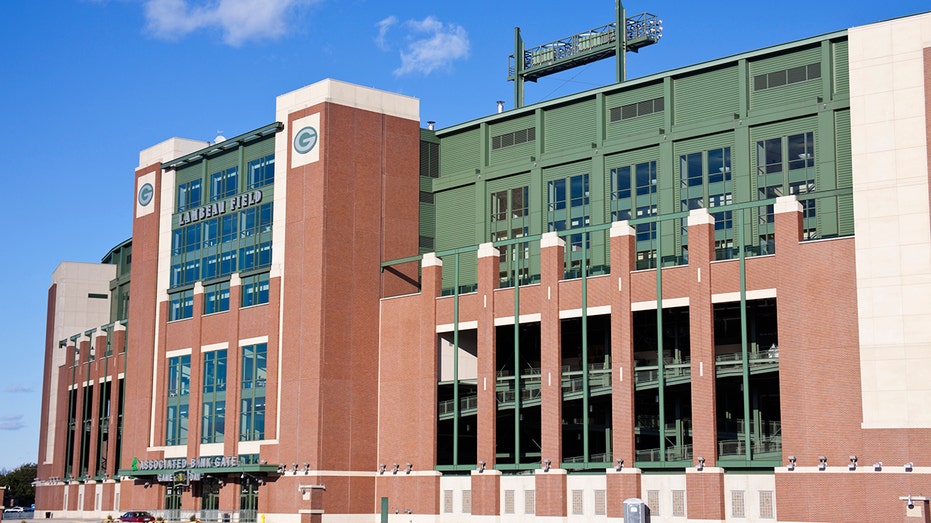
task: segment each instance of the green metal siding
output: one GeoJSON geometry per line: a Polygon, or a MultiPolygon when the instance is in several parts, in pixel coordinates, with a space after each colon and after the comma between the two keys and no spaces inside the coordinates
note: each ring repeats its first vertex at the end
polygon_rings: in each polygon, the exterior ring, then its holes
{"type": "Polygon", "coordinates": [[[571,104],[560,106],[552,109],[548,109],[543,112],[544,128],[544,151],[556,150],[597,142],[599,133],[595,126],[596,103],[594,99],[588,99],[571,104]]]}
{"type": "Polygon", "coordinates": [[[489,160],[492,165],[499,163],[515,160],[522,159],[528,160],[534,153],[536,149],[536,141],[539,137],[538,132],[535,140],[530,141],[497,149],[492,149],[492,138],[498,136],[526,129],[535,128],[534,114],[531,114],[517,118],[500,122],[496,122],[488,125],[488,141],[487,146],[489,150],[489,160]]]}
{"type": "Polygon", "coordinates": [[[481,144],[480,131],[477,127],[460,133],[444,136],[440,143],[440,172],[444,175],[450,175],[473,169],[481,168],[481,157],[480,150],[481,144]]]}
{"type": "Polygon", "coordinates": [[[708,119],[732,116],[739,111],[739,91],[741,87],[738,78],[738,71],[736,66],[727,66],[698,73],[674,79],[673,87],[675,111],[675,123],[679,125],[702,122],[708,119]]]}
{"type": "MultiPolygon", "coordinates": [[[[812,79],[757,91],[753,89],[754,76],[822,62],[821,46],[816,46],[804,50],[772,56],[749,62],[750,100],[750,110],[784,105],[788,102],[810,100],[814,103],[817,97],[822,95],[822,84],[820,79],[812,79]]],[[[828,74],[827,68],[822,66],[820,75],[828,74]]]]}
{"type": "MultiPolygon", "coordinates": [[[[238,166],[239,160],[239,149],[237,149],[224,153],[215,157],[212,157],[207,160],[207,172],[208,176],[213,173],[233,167],[238,166]]],[[[240,169],[240,177],[242,174],[242,169],[240,169]]]]}
{"type": "Polygon", "coordinates": [[[605,106],[606,136],[608,140],[644,133],[654,132],[658,134],[658,129],[664,127],[664,112],[670,108],[668,102],[664,111],[654,113],[649,115],[611,122],[610,117],[610,110],[629,104],[641,102],[664,96],[663,82],[653,84],[604,96],[605,98],[605,106]]]}
{"type": "Polygon", "coordinates": [[[832,47],[833,51],[834,77],[834,93],[849,93],[849,72],[848,43],[847,39],[842,41],[834,42],[832,47]]]}
{"type": "MultiPolygon", "coordinates": [[[[440,192],[435,194],[436,224],[436,237],[435,246],[437,252],[481,243],[486,240],[475,237],[475,223],[484,223],[484,217],[476,218],[475,185],[470,185],[454,189],[440,192]]],[[[476,283],[477,258],[475,253],[471,253],[460,256],[460,285],[467,285],[476,283]]],[[[450,260],[444,258],[443,273],[443,287],[453,287],[454,269],[454,263],[450,256],[450,260]]]]}
{"type": "Polygon", "coordinates": [[[247,168],[249,161],[256,160],[275,153],[275,139],[267,139],[259,142],[251,143],[245,146],[244,157],[246,163],[243,167],[243,169],[247,168]]]}
{"type": "MultiPolygon", "coordinates": [[[[852,188],[851,126],[849,110],[835,112],[835,139],[837,186],[841,188],[852,188]]],[[[838,235],[854,235],[854,218],[853,199],[852,195],[838,196],[838,235]]]]}
{"type": "Polygon", "coordinates": [[[492,193],[504,190],[525,186],[529,186],[531,178],[529,172],[526,172],[512,175],[506,177],[489,180],[486,187],[487,191],[486,198],[492,193]]]}

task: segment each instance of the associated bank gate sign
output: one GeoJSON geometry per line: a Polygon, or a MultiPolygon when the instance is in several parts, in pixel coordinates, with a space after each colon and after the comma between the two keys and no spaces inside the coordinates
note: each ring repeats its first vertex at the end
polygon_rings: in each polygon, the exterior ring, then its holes
{"type": "Polygon", "coordinates": [[[192,458],[172,458],[156,460],[142,460],[134,459],[132,467],[134,471],[158,470],[176,470],[188,468],[188,469],[223,468],[230,468],[239,466],[239,461],[238,456],[231,456],[200,457],[192,458]]]}

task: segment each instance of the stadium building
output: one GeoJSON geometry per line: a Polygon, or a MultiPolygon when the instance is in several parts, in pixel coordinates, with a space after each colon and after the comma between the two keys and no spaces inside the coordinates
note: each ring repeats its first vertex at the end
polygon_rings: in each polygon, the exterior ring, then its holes
{"type": "MultiPolygon", "coordinates": [[[[687,522],[738,521],[931,521],[931,124],[931,14],[921,14],[817,36],[529,105],[438,129],[421,128],[418,99],[327,79],[278,97],[273,122],[228,139],[207,142],[174,138],[141,151],[135,178],[132,238],[110,250],[100,264],[62,262],[50,287],[37,490],[38,517],[95,519],[141,509],[170,520],[292,522],[622,521],[687,522]]],[[[619,40],[615,29],[573,36],[568,54],[516,44],[515,93],[545,67],[569,67],[578,57],[635,50],[634,39],[619,40]]]]}

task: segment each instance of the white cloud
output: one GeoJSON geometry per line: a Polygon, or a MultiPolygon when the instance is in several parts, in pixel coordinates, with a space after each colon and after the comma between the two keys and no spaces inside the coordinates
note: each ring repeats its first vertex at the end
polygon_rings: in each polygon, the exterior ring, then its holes
{"type": "Polygon", "coordinates": [[[145,7],[147,26],[157,37],[167,39],[178,39],[200,29],[217,28],[222,31],[224,43],[237,47],[246,41],[256,39],[277,38],[285,34],[289,28],[287,22],[288,16],[299,6],[317,2],[322,0],[265,0],[258,2],[251,0],[146,0],[145,7]]]}
{"type": "MultiPolygon", "coordinates": [[[[450,23],[443,23],[430,15],[422,20],[408,20],[403,24],[409,31],[405,48],[400,52],[401,66],[394,71],[395,76],[400,76],[415,73],[429,74],[435,70],[449,68],[451,62],[469,57],[470,44],[467,32],[462,26],[450,23]]],[[[385,35],[388,29],[397,22],[396,18],[390,17],[379,23],[379,35],[375,42],[385,50],[385,35]]]]}
{"type": "Polygon", "coordinates": [[[0,417],[0,430],[9,430],[9,431],[22,429],[26,425],[21,421],[24,415],[16,415],[6,416],[0,417]]]}
{"type": "Polygon", "coordinates": [[[378,47],[383,50],[387,50],[388,48],[386,41],[386,37],[388,30],[398,22],[398,18],[392,15],[378,22],[376,25],[379,29],[378,34],[375,39],[375,42],[378,47]]]}
{"type": "Polygon", "coordinates": [[[33,391],[32,387],[21,385],[9,385],[4,388],[4,392],[17,393],[28,393],[33,391]]]}

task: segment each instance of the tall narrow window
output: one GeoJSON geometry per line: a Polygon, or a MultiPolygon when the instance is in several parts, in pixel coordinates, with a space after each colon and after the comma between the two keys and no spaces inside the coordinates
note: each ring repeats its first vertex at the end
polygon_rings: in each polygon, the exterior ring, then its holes
{"type": "MultiPolygon", "coordinates": [[[[685,212],[700,208],[719,208],[733,204],[731,161],[731,147],[725,147],[704,151],[680,155],[680,211],[685,212]]],[[[716,259],[727,259],[733,256],[733,225],[732,211],[710,212],[715,220],[715,249],[716,259]]],[[[681,218],[681,231],[682,261],[687,262],[688,256],[688,229],[687,218],[681,218]]]]}
{"type": "MultiPolygon", "coordinates": [[[[803,208],[803,239],[814,239],[818,237],[816,203],[810,194],[816,190],[816,177],[814,132],[807,132],[798,134],[758,141],[756,145],[757,177],[757,199],[761,200],[774,198],[789,194],[796,195],[803,208]]],[[[775,246],[773,205],[769,204],[758,208],[759,221],[758,241],[761,254],[773,254],[775,246]]]]}
{"type": "MultiPolygon", "coordinates": [[[[656,214],[657,206],[657,171],[656,160],[612,169],[610,170],[611,185],[611,219],[615,221],[648,218],[656,214]]],[[[656,244],[656,224],[652,221],[645,221],[635,225],[637,257],[637,269],[655,268],[656,244]]]]}
{"type": "MultiPolygon", "coordinates": [[[[527,186],[498,191],[491,194],[491,212],[489,224],[490,232],[490,240],[494,242],[525,237],[529,232],[529,190],[527,186]]],[[[529,275],[529,243],[519,243],[499,247],[500,255],[500,278],[502,286],[514,285],[512,280],[515,270],[519,276],[521,283],[525,283],[529,275]]]]}
{"type": "Polygon", "coordinates": [[[201,443],[222,443],[225,430],[225,405],[227,353],[227,349],[222,349],[205,353],[204,358],[202,417],[202,430],[201,443]]]}
{"type": "MultiPolygon", "coordinates": [[[[588,173],[548,182],[548,231],[562,231],[587,227],[590,223],[590,204],[589,175],[588,173]]],[[[587,246],[587,251],[590,257],[590,238],[588,233],[582,234],[569,234],[566,238],[566,247],[568,260],[567,269],[572,270],[581,268],[583,240],[587,246]]]]}
{"type": "Polygon", "coordinates": [[[267,343],[253,345],[242,347],[242,361],[241,404],[240,441],[246,441],[262,440],[265,436],[265,416],[267,361],[267,343]]]}
{"type": "Polygon", "coordinates": [[[166,445],[183,445],[187,443],[191,369],[191,355],[186,355],[168,358],[168,375],[166,425],[166,445]]]}

